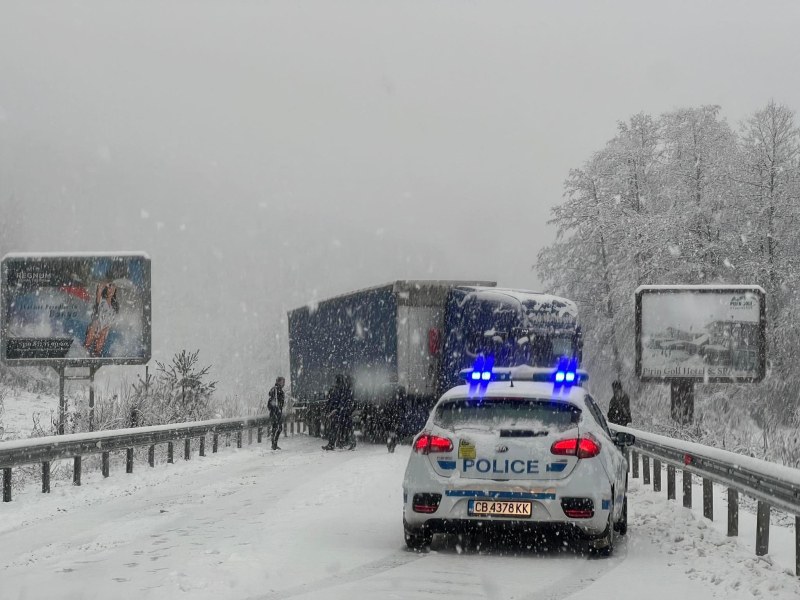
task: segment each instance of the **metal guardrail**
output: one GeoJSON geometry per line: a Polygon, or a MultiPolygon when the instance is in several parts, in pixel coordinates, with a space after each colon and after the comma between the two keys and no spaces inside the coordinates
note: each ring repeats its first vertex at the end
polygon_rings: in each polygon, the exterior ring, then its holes
{"type": "MultiPolygon", "coordinates": [[[[237,448],[242,448],[242,435],[245,430],[249,431],[249,443],[252,443],[253,429],[257,430],[257,442],[261,443],[264,429],[269,427],[270,419],[265,415],[241,419],[225,419],[65,435],[11,441],[0,443],[0,467],[3,479],[3,502],[11,502],[13,467],[38,463],[42,464],[42,493],[50,493],[50,463],[55,460],[74,458],[73,485],[81,485],[81,464],[83,456],[102,454],[102,475],[107,478],[110,473],[110,452],[125,450],[127,454],[126,473],[133,473],[133,451],[135,447],[149,446],[148,462],[152,468],[155,464],[155,445],[168,444],[167,463],[174,462],[174,442],[184,439],[184,459],[189,460],[191,453],[191,439],[199,439],[199,455],[205,457],[205,442],[208,435],[212,435],[212,452],[218,452],[218,435],[237,434],[237,448]]],[[[300,419],[290,418],[284,424],[284,433],[305,431],[305,424],[300,419]]]]}
{"type": "Polygon", "coordinates": [[[692,505],[692,474],[703,479],[703,515],[713,521],[713,484],[717,483],[728,488],[727,536],[738,536],[738,493],[757,499],[755,555],[762,556],[769,552],[770,511],[773,507],[795,515],[795,540],[796,574],[800,577],[800,470],[706,446],[619,426],[611,426],[612,430],[630,433],[636,436],[636,441],[630,452],[630,466],[633,478],[639,478],[639,455],[641,455],[643,484],[652,484],[654,491],[661,491],[662,463],[666,465],[667,477],[667,494],[669,499],[676,499],[675,473],[677,469],[683,472],[683,505],[690,509],[692,505]],[[650,463],[653,458],[652,477],[650,463]]]}

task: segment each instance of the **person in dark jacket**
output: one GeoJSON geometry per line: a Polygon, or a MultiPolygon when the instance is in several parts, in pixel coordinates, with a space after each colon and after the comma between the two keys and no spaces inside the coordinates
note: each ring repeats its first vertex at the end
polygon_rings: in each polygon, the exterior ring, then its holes
{"type": "Polygon", "coordinates": [[[346,445],[349,450],[355,449],[356,441],[354,432],[353,411],[355,407],[353,384],[353,378],[349,375],[345,375],[343,379],[343,384],[342,401],[337,413],[337,426],[338,430],[337,441],[337,447],[344,448],[346,445]]]}
{"type": "Polygon", "coordinates": [[[269,390],[267,406],[270,415],[272,450],[278,450],[282,449],[278,446],[278,442],[283,426],[283,418],[282,413],[285,401],[285,395],[284,391],[285,379],[282,377],[278,377],[273,387],[269,390]]]}
{"type": "Polygon", "coordinates": [[[630,400],[628,395],[624,392],[620,381],[616,380],[612,384],[613,395],[609,405],[608,416],[608,421],[615,424],[626,426],[632,421],[631,415],[630,400]]]}
{"type": "Polygon", "coordinates": [[[338,374],[335,378],[334,386],[329,390],[325,408],[328,424],[328,445],[321,447],[326,450],[335,450],[338,442],[342,434],[340,420],[343,407],[346,402],[346,397],[347,393],[344,375],[338,374]]]}

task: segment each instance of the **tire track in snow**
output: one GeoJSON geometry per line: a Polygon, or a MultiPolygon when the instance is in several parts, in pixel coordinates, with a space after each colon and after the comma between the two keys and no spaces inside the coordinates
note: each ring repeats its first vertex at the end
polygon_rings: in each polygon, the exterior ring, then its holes
{"type": "Polygon", "coordinates": [[[574,594],[585,589],[595,583],[596,581],[621,565],[627,557],[628,551],[627,540],[617,536],[613,555],[607,558],[587,559],[583,562],[582,568],[560,579],[543,589],[538,590],[522,600],[565,600],[574,594]]]}
{"type": "Polygon", "coordinates": [[[263,595],[248,598],[248,600],[281,600],[319,591],[370,578],[420,559],[426,554],[398,551],[382,558],[356,567],[335,575],[297,586],[263,595]]]}
{"type": "MultiPolygon", "coordinates": [[[[366,583],[366,589],[359,589],[355,597],[360,597],[367,591],[369,597],[418,598],[422,592],[438,597],[444,592],[458,598],[505,598],[506,591],[495,582],[487,581],[474,571],[471,561],[475,554],[461,557],[437,553],[414,553],[401,550],[379,559],[322,579],[266,594],[250,597],[246,600],[280,600],[308,596],[330,597],[334,589],[360,582],[366,583]],[[398,574],[394,577],[384,577],[393,571],[423,558],[431,563],[427,565],[430,571],[424,578],[398,574]],[[415,589],[402,589],[408,584],[415,589]]],[[[595,559],[576,557],[573,563],[577,568],[570,568],[568,574],[526,596],[522,596],[520,600],[565,600],[574,594],[585,589],[623,563],[627,556],[627,543],[618,538],[614,556],[606,559],[595,559]]],[[[530,556],[531,568],[544,567],[552,557],[540,559],[530,556]]],[[[347,597],[351,595],[345,588],[337,596],[347,597]]],[[[498,556],[490,552],[484,556],[498,556]]]]}

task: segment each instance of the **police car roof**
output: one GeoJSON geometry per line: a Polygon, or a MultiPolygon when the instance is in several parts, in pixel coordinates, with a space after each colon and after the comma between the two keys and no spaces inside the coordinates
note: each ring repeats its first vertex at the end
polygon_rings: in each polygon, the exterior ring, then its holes
{"type": "MultiPolygon", "coordinates": [[[[565,386],[557,386],[551,382],[513,381],[513,388],[510,381],[493,381],[480,387],[484,389],[479,395],[485,398],[511,398],[530,399],[528,398],[562,400],[581,403],[588,393],[586,389],[579,385],[565,386]]],[[[443,394],[439,401],[472,397],[477,395],[474,390],[475,384],[470,385],[462,385],[452,388],[443,394]]]]}

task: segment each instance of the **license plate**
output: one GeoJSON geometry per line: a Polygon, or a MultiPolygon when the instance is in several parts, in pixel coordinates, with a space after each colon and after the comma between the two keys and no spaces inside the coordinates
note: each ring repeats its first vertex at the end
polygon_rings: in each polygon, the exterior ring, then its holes
{"type": "Polygon", "coordinates": [[[468,514],[471,516],[498,516],[520,518],[531,518],[532,505],[531,502],[512,501],[498,501],[490,500],[486,501],[480,500],[470,500],[468,507],[468,514]]]}

